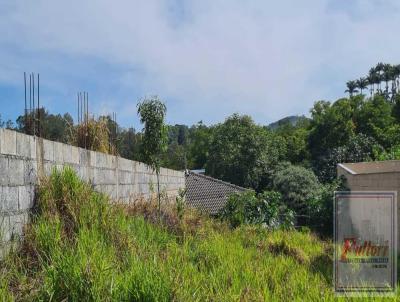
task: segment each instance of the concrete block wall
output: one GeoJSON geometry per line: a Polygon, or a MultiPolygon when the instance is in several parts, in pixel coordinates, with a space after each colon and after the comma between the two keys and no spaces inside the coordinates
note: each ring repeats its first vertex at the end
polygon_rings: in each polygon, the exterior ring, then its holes
{"type": "MultiPolygon", "coordinates": [[[[95,190],[108,194],[114,201],[129,202],[142,197],[147,198],[157,187],[157,181],[156,174],[145,164],[115,156],[88,150],[23,134],[12,130],[0,129],[0,260],[16,240],[22,235],[23,225],[27,223],[29,218],[29,212],[34,203],[35,193],[35,188],[42,176],[49,175],[54,167],[61,169],[66,166],[72,167],[84,181],[90,182],[95,190]]],[[[175,198],[179,188],[183,188],[185,184],[184,172],[161,168],[160,173],[160,187],[162,191],[167,193],[168,197],[175,198]]]]}

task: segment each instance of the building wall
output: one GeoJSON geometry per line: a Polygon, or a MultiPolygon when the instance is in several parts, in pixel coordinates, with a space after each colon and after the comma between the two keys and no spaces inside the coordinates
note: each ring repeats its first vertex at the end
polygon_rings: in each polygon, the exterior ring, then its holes
{"type": "MultiPolygon", "coordinates": [[[[400,172],[365,173],[366,174],[353,174],[338,165],[337,171],[338,177],[345,176],[347,187],[352,191],[397,191],[397,215],[399,218],[400,208],[400,196],[399,192],[400,184],[400,172]]],[[[400,253],[400,231],[398,228],[397,234],[397,238],[398,253],[400,253]]],[[[398,226],[399,229],[399,223],[398,226]]]]}
{"type": "MultiPolygon", "coordinates": [[[[22,234],[24,224],[28,223],[29,211],[33,206],[35,194],[35,188],[42,176],[49,175],[54,167],[61,169],[65,166],[71,166],[84,181],[90,182],[95,190],[108,194],[112,200],[127,202],[143,197],[148,197],[151,193],[151,187],[156,188],[157,180],[156,175],[146,164],[98,152],[91,151],[76,147],[31,136],[5,129],[0,129],[0,259],[6,253],[12,245],[22,234]]],[[[171,198],[175,197],[179,189],[185,186],[185,179],[184,172],[161,168],[160,175],[160,187],[171,198]]]]}

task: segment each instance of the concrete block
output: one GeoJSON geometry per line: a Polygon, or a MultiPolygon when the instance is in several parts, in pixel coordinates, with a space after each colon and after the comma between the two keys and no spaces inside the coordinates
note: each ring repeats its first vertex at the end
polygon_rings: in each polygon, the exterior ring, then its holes
{"type": "Polygon", "coordinates": [[[9,184],[12,185],[23,185],[24,183],[24,171],[25,173],[24,164],[24,160],[16,158],[9,158],[8,164],[9,178],[9,184]]]}
{"type": "Polygon", "coordinates": [[[118,163],[119,157],[115,156],[111,156],[111,168],[116,169],[118,167],[118,163]]]}
{"type": "Polygon", "coordinates": [[[31,143],[30,136],[26,135],[22,133],[16,133],[16,154],[20,156],[30,158],[31,156],[31,143]]]}
{"type": "Polygon", "coordinates": [[[9,130],[7,129],[0,129],[0,149],[2,154],[17,155],[16,150],[17,152],[16,141],[16,131],[9,130]]]}
{"type": "Polygon", "coordinates": [[[79,164],[82,166],[89,166],[90,164],[90,153],[89,151],[82,148],[78,148],[79,156],[79,164]]]}
{"type": "Polygon", "coordinates": [[[82,167],[78,165],[71,165],[71,166],[74,170],[80,179],[84,180],[84,167],[82,167]]]}
{"type": "Polygon", "coordinates": [[[71,163],[72,161],[72,148],[74,148],[70,145],[64,144],[62,144],[63,153],[64,163],[71,163]]]}
{"type": "Polygon", "coordinates": [[[36,159],[37,153],[37,141],[36,137],[30,136],[29,135],[30,149],[31,153],[30,155],[31,159],[36,159]]]}
{"type": "Polygon", "coordinates": [[[9,242],[11,239],[11,234],[10,221],[9,216],[4,214],[0,213],[0,242],[5,243],[5,242],[9,242]]]}
{"type": "Polygon", "coordinates": [[[48,163],[44,163],[43,168],[44,166],[44,171],[45,175],[49,176],[52,173],[53,169],[54,168],[55,168],[53,163],[51,162],[46,162],[48,163]]]}
{"type": "Polygon", "coordinates": [[[98,168],[92,168],[92,181],[94,185],[99,185],[103,184],[103,170],[98,168]]]}
{"type": "Polygon", "coordinates": [[[148,184],[142,183],[140,184],[139,185],[139,193],[142,194],[148,194],[150,193],[150,189],[148,184]]]}
{"type": "Polygon", "coordinates": [[[43,150],[44,160],[53,161],[54,161],[54,142],[47,140],[43,140],[43,150]]]}
{"type": "Polygon", "coordinates": [[[129,160],[124,158],[118,158],[118,169],[125,171],[131,171],[132,169],[132,161],[129,160]]]}
{"type": "Polygon", "coordinates": [[[107,158],[105,154],[98,152],[96,152],[96,162],[95,166],[98,168],[106,168],[108,166],[107,163],[107,158]]]}
{"type": "Polygon", "coordinates": [[[134,186],[130,185],[125,185],[124,188],[125,192],[123,193],[125,193],[125,197],[129,198],[129,197],[135,193],[133,189],[134,189],[134,186]]]}
{"type": "Polygon", "coordinates": [[[79,148],[72,146],[71,147],[71,163],[74,164],[78,164],[76,165],[80,164],[80,152],[79,148]]]}
{"type": "Polygon", "coordinates": [[[3,212],[10,212],[17,211],[18,209],[19,188],[18,186],[2,186],[1,189],[0,206],[0,210],[3,212]]]}
{"type": "Polygon", "coordinates": [[[9,184],[9,177],[8,162],[9,160],[7,156],[1,155],[0,156],[0,185],[4,186],[9,184]]]}
{"type": "Polygon", "coordinates": [[[54,154],[54,161],[57,163],[64,163],[63,147],[65,145],[59,142],[53,142],[54,154]]]}
{"type": "Polygon", "coordinates": [[[34,160],[28,160],[24,161],[24,184],[37,184],[38,173],[37,170],[37,162],[34,160]]]}
{"type": "Polygon", "coordinates": [[[133,181],[132,180],[131,172],[127,171],[123,171],[119,170],[118,173],[118,180],[119,184],[129,184],[133,181]]]}
{"type": "Polygon", "coordinates": [[[11,236],[11,240],[16,240],[20,238],[23,234],[24,226],[28,223],[29,217],[29,215],[27,211],[19,214],[13,215],[9,217],[10,221],[11,236]]]}
{"type": "Polygon", "coordinates": [[[96,162],[97,164],[97,152],[93,151],[87,151],[89,152],[90,165],[91,167],[95,167],[97,166],[96,162]]]}
{"type": "Polygon", "coordinates": [[[26,186],[20,186],[18,187],[19,191],[19,198],[18,196],[19,204],[19,210],[27,210],[32,208],[34,204],[34,188],[32,185],[28,185],[26,186]]]}
{"type": "Polygon", "coordinates": [[[143,173],[137,173],[138,181],[139,184],[146,184],[148,181],[147,174],[143,173]]]}
{"type": "Polygon", "coordinates": [[[101,153],[103,158],[102,160],[103,162],[103,166],[101,167],[111,169],[115,168],[116,167],[112,165],[114,161],[116,164],[115,157],[115,156],[110,155],[103,153],[101,153]]]}
{"type": "Polygon", "coordinates": [[[118,178],[117,177],[117,170],[113,169],[105,169],[103,179],[104,183],[109,184],[116,184],[118,178]]]}
{"type": "Polygon", "coordinates": [[[140,162],[137,162],[136,167],[136,171],[139,173],[146,173],[146,165],[140,162]]]}

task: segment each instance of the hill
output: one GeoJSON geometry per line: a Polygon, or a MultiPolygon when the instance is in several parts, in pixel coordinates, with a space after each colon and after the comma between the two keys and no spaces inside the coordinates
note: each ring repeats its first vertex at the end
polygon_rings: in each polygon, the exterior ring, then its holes
{"type": "Polygon", "coordinates": [[[303,115],[301,116],[295,115],[297,116],[288,116],[281,119],[275,122],[269,124],[268,127],[269,129],[274,130],[280,126],[287,124],[289,124],[293,126],[295,126],[300,122],[306,120],[308,120],[308,118],[303,115]]]}

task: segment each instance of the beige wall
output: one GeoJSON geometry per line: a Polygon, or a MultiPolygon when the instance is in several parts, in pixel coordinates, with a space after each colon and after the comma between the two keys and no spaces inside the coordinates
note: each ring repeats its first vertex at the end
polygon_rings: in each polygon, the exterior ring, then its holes
{"type": "MultiPolygon", "coordinates": [[[[338,166],[337,171],[338,177],[343,176],[346,180],[347,187],[352,191],[397,191],[397,215],[399,218],[400,208],[399,194],[400,182],[400,172],[388,172],[374,173],[356,174],[349,171],[344,168],[345,167],[338,166]]],[[[398,240],[398,252],[400,252],[400,233],[398,228],[398,240]]]]}

